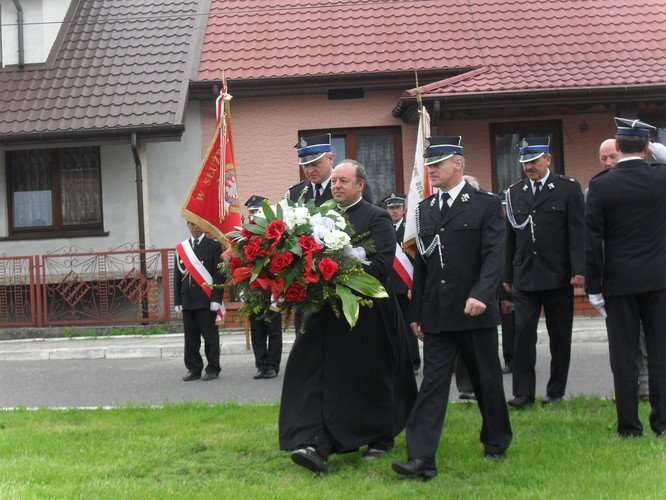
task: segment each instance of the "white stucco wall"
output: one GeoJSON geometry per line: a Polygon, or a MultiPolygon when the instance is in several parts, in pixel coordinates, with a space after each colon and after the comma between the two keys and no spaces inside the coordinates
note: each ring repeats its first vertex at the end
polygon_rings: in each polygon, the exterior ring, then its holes
{"type": "Polygon", "coordinates": [[[156,248],[172,247],[178,242],[189,236],[184,219],[180,216],[181,208],[202,162],[200,109],[198,101],[189,101],[185,118],[185,131],[180,142],[147,144],[147,181],[149,203],[147,212],[150,224],[149,243],[156,248]]]}
{"type": "MultiPolygon", "coordinates": [[[[24,56],[26,64],[44,62],[48,56],[70,4],[72,0],[21,0],[20,3],[23,10],[24,28],[24,56]]],[[[0,0],[0,7],[2,27],[2,61],[4,65],[18,64],[18,35],[16,9],[12,0],[0,0]]]]}

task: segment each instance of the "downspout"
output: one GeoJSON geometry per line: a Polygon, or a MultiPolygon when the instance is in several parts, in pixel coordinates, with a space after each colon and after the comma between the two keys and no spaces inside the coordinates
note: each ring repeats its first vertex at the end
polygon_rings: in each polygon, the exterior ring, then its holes
{"type": "Polygon", "coordinates": [[[18,64],[20,69],[23,69],[25,64],[24,57],[24,33],[23,29],[24,27],[23,10],[19,0],[13,0],[13,3],[16,9],[17,13],[17,20],[18,42],[18,64]]]}
{"type": "MultiPolygon", "coordinates": [[[[131,149],[135,165],[135,175],[137,203],[138,223],[138,230],[139,250],[145,250],[145,231],[144,210],[143,187],[143,181],[141,160],[138,152],[137,137],[137,133],[131,133],[131,149]]],[[[145,251],[139,254],[141,275],[147,279],[147,268],[145,251]]],[[[142,317],[147,319],[149,314],[148,307],[148,301],[147,294],[143,294],[142,305],[142,317]]]]}

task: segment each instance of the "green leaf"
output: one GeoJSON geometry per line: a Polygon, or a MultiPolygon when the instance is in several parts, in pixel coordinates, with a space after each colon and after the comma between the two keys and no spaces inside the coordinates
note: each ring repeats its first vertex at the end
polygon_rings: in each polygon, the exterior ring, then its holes
{"type": "Polygon", "coordinates": [[[357,299],[350,289],[345,286],[340,285],[336,285],[336,293],[338,297],[340,297],[342,304],[342,309],[345,317],[351,328],[353,328],[358,320],[359,312],[359,304],[357,299]]]}
{"type": "Polygon", "coordinates": [[[262,204],[262,207],[264,215],[265,216],[268,223],[272,222],[276,220],[276,218],[275,214],[269,204],[265,199],[262,204]]]}
{"type": "Polygon", "coordinates": [[[277,219],[282,220],[284,220],[284,215],[282,206],[279,202],[277,205],[276,212],[277,219]]]}
{"type": "Polygon", "coordinates": [[[270,258],[266,257],[265,257],[258,261],[258,262],[250,278],[250,283],[252,283],[257,277],[263,269],[268,262],[270,258]]]}
{"type": "Polygon", "coordinates": [[[364,272],[362,273],[353,273],[346,276],[342,281],[343,284],[355,291],[366,296],[374,298],[384,298],[389,296],[380,282],[376,278],[364,272]]]}
{"type": "Polygon", "coordinates": [[[265,232],[265,227],[263,227],[257,224],[248,224],[243,227],[248,231],[248,232],[259,235],[263,235],[265,232]]]}

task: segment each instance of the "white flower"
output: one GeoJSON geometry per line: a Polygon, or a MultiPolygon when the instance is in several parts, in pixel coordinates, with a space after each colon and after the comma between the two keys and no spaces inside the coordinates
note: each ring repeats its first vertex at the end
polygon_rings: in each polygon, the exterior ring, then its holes
{"type": "Polygon", "coordinates": [[[349,235],[342,231],[338,230],[331,230],[328,234],[324,236],[323,240],[325,245],[329,248],[333,250],[339,250],[350,244],[350,239],[349,235]]]}
{"type": "Polygon", "coordinates": [[[346,250],[346,253],[352,257],[360,261],[364,264],[370,264],[366,257],[366,252],[364,248],[360,247],[353,247],[349,246],[346,250]]]}
{"type": "Polygon", "coordinates": [[[312,235],[315,240],[318,244],[323,244],[325,237],[332,231],[322,224],[312,225],[312,235]]]}
{"type": "Polygon", "coordinates": [[[318,213],[317,213],[310,217],[309,222],[312,226],[321,225],[325,227],[330,230],[335,229],[335,223],[331,218],[325,217],[318,213]]]}
{"type": "Polygon", "coordinates": [[[293,230],[293,228],[299,225],[304,224],[308,222],[309,212],[306,207],[296,207],[284,216],[284,221],[289,231],[293,230]]]}
{"type": "Polygon", "coordinates": [[[342,230],[346,229],[347,224],[345,218],[339,213],[333,210],[329,210],[326,215],[326,217],[333,219],[335,223],[335,227],[338,229],[342,230]]]}

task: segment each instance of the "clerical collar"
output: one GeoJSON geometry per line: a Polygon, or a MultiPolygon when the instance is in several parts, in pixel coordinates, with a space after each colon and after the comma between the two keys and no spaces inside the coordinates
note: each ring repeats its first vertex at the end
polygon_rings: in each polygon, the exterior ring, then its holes
{"type": "Polygon", "coordinates": [[[343,207],[338,204],[338,208],[343,212],[345,212],[359,203],[363,199],[362,196],[357,200],[357,201],[347,206],[343,207]]]}
{"type": "MultiPolygon", "coordinates": [[[[452,203],[453,203],[458,195],[462,190],[466,182],[463,178],[460,183],[447,191],[451,200],[450,207],[452,203]]],[[[440,190],[442,193],[445,191],[440,188],[440,190]]]]}
{"type": "Polygon", "coordinates": [[[535,181],[530,179],[531,186],[534,190],[535,186],[535,183],[539,181],[541,182],[541,186],[544,187],[547,179],[550,174],[550,170],[549,169],[546,171],[546,175],[542,178],[535,181]]]}

